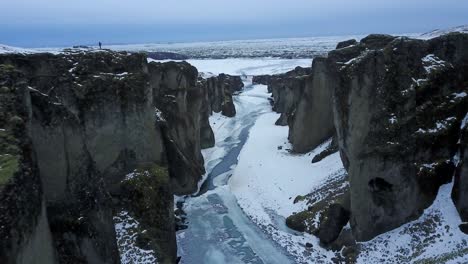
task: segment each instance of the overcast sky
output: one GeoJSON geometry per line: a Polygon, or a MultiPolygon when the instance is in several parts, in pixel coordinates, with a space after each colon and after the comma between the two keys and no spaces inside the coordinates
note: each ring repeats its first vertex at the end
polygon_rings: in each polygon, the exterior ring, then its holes
{"type": "Polygon", "coordinates": [[[279,37],[313,36],[371,33],[373,32],[394,33],[424,32],[433,29],[468,24],[468,0],[233,0],[229,1],[217,0],[75,0],[71,1],[59,0],[0,0],[1,13],[0,20],[0,43],[27,47],[42,46],[53,46],[94,43],[99,40],[109,43],[127,43],[240,39],[279,37]]]}

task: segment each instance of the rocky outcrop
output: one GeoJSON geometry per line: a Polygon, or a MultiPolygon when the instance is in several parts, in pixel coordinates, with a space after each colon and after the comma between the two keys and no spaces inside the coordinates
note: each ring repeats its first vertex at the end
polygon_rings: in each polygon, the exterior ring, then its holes
{"type": "Polygon", "coordinates": [[[131,54],[106,51],[95,52],[69,51],[60,55],[44,54],[19,55],[13,54],[0,56],[2,109],[0,116],[2,143],[10,151],[1,156],[1,207],[13,213],[1,218],[4,237],[0,259],[4,263],[13,263],[19,259],[26,263],[40,252],[44,252],[37,258],[46,263],[116,263],[120,261],[113,218],[114,214],[132,216],[142,227],[137,233],[139,247],[154,251],[160,263],[172,263],[176,262],[176,250],[172,193],[189,193],[196,190],[198,181],[204,172],[201,148],[214,140],[208,120],[211,109],[210,99],[219,99],[216,94],[210,97],[207,89],[197,83],[198,71],[187,63],[147,63],[145,54],[131,54]],[[25,193],[19,200],[16,193],[25,193]]]}
{"type": "Polygon", "coordinates": [[[268,91],[272,93],[273,101],[273,111],[281,114],[280,118],[276,121],[276,125],[285,126],[288,124],[288,119],[294,112],[304,90],[306,82],[307,76],[310,72],[310,68],[297,67],[293,70],[288,72],[287,73],[269,76],[256,76],[253,80],[254,83],[259,83],[268,85],[268,91]]]}
{"type": "Polygon", "coordinates": [[[460,128],[461,128],[459,144],[459,149],[454,160],[455,164],[457,167],[455,174],[454,186],[452,194],[452,198],[457,208],[461,218],[464,223],[460,227],[462,231],[468,234],[468,170],[468,112],[462,121],[460,128]]]}
{"type": "Polygon", "coordinates": [[[236,92],[241,91],[244,86],[240,76],[233,76],[225,74],[220,74],[220,75],[207,78],[208,79],[201,79],[200,82],[202,87],[206,87],[207,92],[207,96],[206,100],[209,102],[210,108],[207,110],[210,112],[221,113],[227,117],[231,117],[235,116],[236,112],[232,96],[236,92]]]}
{"type": "Polygon", "coordinates": [[[319,162],[330,155],[339,151],[338,140],[335,134],[332,138],[332,139],[330,142],[323,151],[313,157],[312,162],[312,163],[316,163],[319,162]]]}
{"type": "MultiPolygon", "coordinates": [[[[460,125],[467,111],[468,51],[468,34],[451,34],[426,41],[380,35],[372,35],[363,39],[359,44],[331,52],[327,60],[329,71],[333,80],[335,125],[338,136],[341,156],[350,176],[351,225],[356,240],[368,240],[377,235],[399,226],[420,216],[423,210],[431,204],[436,196],[440,185],[449,182],[453,175],[456,165],[453,160],[460,134],[460,125]]],[[[462,186],[463,174],[455,186],[462,186]]],[[[463,197],[459,191],[455,196],[463,197]]]]}
{"type": "Polygon", "coordinates": [[[202,128],[212,133],[208,120],[209,113],[201,110],[207,104],[204,87],[197,85],[198,73],[197,69],[186,62],[180,63],[173,62],[165,63],[155,63],[153,62],[149,64],[149,70],[151,78],[150,82],[153,92],[154,104],[161,113],[163,127],[163,131],[167,152],[172,185],[176,194],[188,194],[196,191],[197,184],[204,172],[204,162],[201,153],[201,138],[202,128]]]}
{"type": "Polygon", "coordinates": [[[333,80],[328,72],[325,58],[315,58],[313,62],[311,74],[307,78],[305,82],[305,87],[303,92],[300,96],[294,114],[290,119],[289,126],[289,139],[295,152],[304,153],[309,152],[326,140],[332,137],[334,133],[334,129],[332,103],[332,95],[333,91],[332,86],[333,80]]]}
{"type": "Polygon", "coordinates": [[[189,57],[183,54],[176,53],[170,52],[147,52],[147,57],[151,59],[158,60],[185,60],[189,59],[189,57]]]}
{"type": "Polygon", "coordinates": [[[358,44],[358,43],[355,39],[352,39],[344,41],[338,43],[336,47],[336,49],[340,49],[344,48],[358,44]]]}
{"type": "Polygon", "coordinates": [[[23,74],[11,66],[0,65],[0,194],[0,234],[2,238],[0,242],[0,263],[56,263],[56,256],[50,231],[36,156],[30,138],[32,132],[30,128],[31,116],[31,108],[27,85],[23,74]]]}
{"type": "MultiPolygon", "coordinates": [[[[349,194],[345,200],[335,196],[324,196],[318,200],[312,199],[313,193],[303,197],[311,204],[307,210],[288,217],[287,224],[292,228],[317,235],[322,243],[328,247],[340,249],[343,240],[352,248],[349,238],[365,241],[419,217],[425,208],[432,204],[441,185],[450,182],[455,175],[452,197],[464,222],[468,220],[467,211],[466,141],[468,102],[468,35],[456,33],[425,41],[384,35],[371,35],[352,45],[342,44],[339,49],[329,53],[328,57],[315,59],[309,82],[290,122],[290,136],[293,146],[305,147],[301,150],[306,152],[321,142],[309,144],[316,128],[328,123],[314,114],[312,101],[319,96],[309,94],[321,89],[332,93],[318,101],[326,101],[332,106],[335,135],[329,146],[321,153],[314,157],[314,162],[318,162],[338,146],[343,163],[349,175],[349,194]],[[340,232],[349,219],[353,236],[346,230],[340,232]],[[298,125],[309,129],[298,130],[298,125]],[[318,225],[315,220],[319,214],[320,218],[318,225]]],[[[461,224],[460,230],[467,230],[467,224],[461,224]]],[[[326,113],[324,104],[318,114],[326,113]]]]}
{"type": "Polygon", "coordinates": [[[255,84],[269,85],[271,80],[274,75],[257,75],[252,77],[252,83],[255,84]]]}

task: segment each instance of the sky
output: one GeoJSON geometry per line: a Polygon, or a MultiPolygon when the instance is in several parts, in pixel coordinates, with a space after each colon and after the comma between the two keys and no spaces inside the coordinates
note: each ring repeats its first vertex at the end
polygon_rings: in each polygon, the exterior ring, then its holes
{"type": "Polygon", "coordinates": [[[468,24],[468,0],[229,0],[76,0],[72,1],[58,0],[0,0],[1,15],[0,20],[0,43],[13,46],[32,47],[62,46],[94,44],[99,41],[109,44],[144,43],[155,42],[182,42],[266,38],[320,36],[361,34],[372,33],[406,33],[425,32],[436,29],[468,24]]]}

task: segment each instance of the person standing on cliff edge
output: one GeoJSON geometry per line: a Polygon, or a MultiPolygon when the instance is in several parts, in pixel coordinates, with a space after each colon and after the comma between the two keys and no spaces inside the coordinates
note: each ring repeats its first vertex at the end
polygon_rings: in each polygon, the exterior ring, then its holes
{"type": "Polygon", "coordinates": [[[102,43],[101,42],[97,43],[99,44],[99,49],[102,49],[102,43]]]}

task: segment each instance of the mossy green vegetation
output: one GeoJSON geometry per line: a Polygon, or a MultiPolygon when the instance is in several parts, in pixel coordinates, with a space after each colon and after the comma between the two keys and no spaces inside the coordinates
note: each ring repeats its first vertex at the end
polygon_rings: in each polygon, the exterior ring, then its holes
{"type": "Polygon", "coordinates": [[[19,149],[17,145],[17,141],[5,128],[0,131],[0,147],[1,151],[0,156],[0,185],[6,184],[10,178],[12,178],[15,172],[18,171],[19,163],[19,149]]]}
{"type": "Polygon", "coordinates": [[[169,173],[167,167],[162,166],[155,164],[145,164],[139,166],[134,172],[128,175],[122,183],[123,193],[127,202],[125,206],[130,213],[141,225],[137,232],[137,241],[138,247],[146,250],[153,249],[157,252],[158,258],[164,259],[169,244],[160,241],[156,238],[168,236],[168,232],[172,232],[170,227],[174,224],[170,216],[173,211],[173,206],[167,202],[172,198],[172,192],[170,188],[169,173]]]}
{"type": "Polygon", "coordinates": [[[452,260],[459,259],[463,258],[468,255],[468,248],[460,248],[459,250],[447,253],[434,257],[421,259],[414,262],[416,264],[431,264],[444,263],[448,262],[452,260]]]}
{"type": "Polygon", "coordinates": [[[18,171],[19,164],[19,160],[18,156],[14,155],[7,154],[4,154],[0,155],[0,185],[3,185],[7,183],[9,179],[13,176],[16,171],[18,171]]]}

